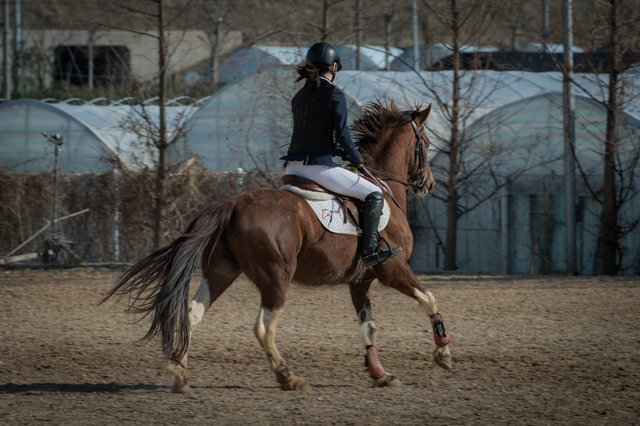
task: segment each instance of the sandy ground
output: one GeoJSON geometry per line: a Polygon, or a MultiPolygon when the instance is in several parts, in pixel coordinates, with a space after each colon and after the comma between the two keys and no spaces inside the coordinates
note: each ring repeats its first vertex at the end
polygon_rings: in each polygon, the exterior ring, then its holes
{"type": "Polygon", "coordinates": [[[259,306],[257,291],[245,280],[240,280],[215,303],[196,332],[191,349],[189,371],[193,391],[189,396],[171,393],[172,379],[164,370],[158,344],[139,345],[135,342],[146,332],[147,322],[133,324],[120,303],[97,304],[120,272],[84,268],[47,271],[0,271],[0,425],[58,424],[63,425],[161,424],[344,425],[516,424],[521,425],[628,425],[640,423],[640,277],[626,278],[545,277],[525,278],[422,276],[422,283],[435,293],[453,341],[454,369],[446,372],[431,361],[433,344],[427,319],[415,301],[375,283],[372,291],[381,358],[387,370],[402,379],[401,388],[372,388],[365,368],[358,326],[346,286],[313,288],[293,286],[279,330],[278,344],[290,367],[313,384],[312,394],[280,391],[251,330],[259,306]]]}

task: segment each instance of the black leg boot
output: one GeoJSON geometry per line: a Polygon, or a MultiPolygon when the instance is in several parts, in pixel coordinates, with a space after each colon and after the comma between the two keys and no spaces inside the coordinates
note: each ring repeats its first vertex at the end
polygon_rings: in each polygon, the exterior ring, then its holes
{"type": "Polygon", "coordinates": [[[395,248],[388,248],[384,249],[379,246],[378,237],[378,227],[383,208],[384,200],[382,193],[378,192],[373,192],[366,197],[364,201],[362,220],[362,235],[361,256],[367,268],[394,256],[403,249],[399,247],[395,248]]]}

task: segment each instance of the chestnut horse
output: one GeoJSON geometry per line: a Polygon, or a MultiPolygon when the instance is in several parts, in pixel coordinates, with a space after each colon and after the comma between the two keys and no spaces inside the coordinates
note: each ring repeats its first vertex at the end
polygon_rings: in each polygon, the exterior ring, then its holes
{"type": "Polygon", "coordinates": [[[407,191],[410,186],[418,196],[425,196],[435,183],[428,161],[429,141],[422,127],[432,107],[408,112],[399,110],[395,105],[377,102],[367,105],[362,116],[353,124],[352,129],[368,170],[386,187],[386,199],[391,211],[390,222],[380,234],[383,242],[404,248],[397,256],[366,269],[359,255],[359,240],[356,236],[330,233],[325,230],[303,198],[285,190],[273,188],[259,188],[247,191],[224,201],[214,202],[200,212],[180,237],[141,260],[125,272],[103,301],[117,293],[128,294],[130,311],[152,317],[151,325],[142,342],[159,335],[163,351],[174,377],[174,392],[185,392],[189,390],[186,378],[187,352],[193,330],[211,305],[243,273],[254,283],[261,295],[261,304],[254,329],[255,335],[264,351],[282,390],[309,389],[307,382],[288,368],[276,345],[276,326],[284,307],[287,290],[292,281],[310,285],[348,283],[353,304],[358,317],[365,346],[365,358],[375,387],[394,383],[395,377],[383,368],[376,349],[376,330],[368,291],[374,279],[418,301],[430,319],[436,346],[433,356],[436,363],[445,368],[451,368],[450,338],[445,329],[434,296],[422,286],[408,263],[412,251],[413,239],[407,218],[407,191]],[[189,302],[190,279],[199,262],[202,273],[200,287],[189,302]]]}

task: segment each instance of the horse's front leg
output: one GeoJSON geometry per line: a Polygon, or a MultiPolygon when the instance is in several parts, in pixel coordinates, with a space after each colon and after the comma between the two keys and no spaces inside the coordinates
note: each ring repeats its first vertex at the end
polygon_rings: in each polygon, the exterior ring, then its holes
{"type": "Polygon", "coordinates": [[[443,319],[438,309],[436,300],[432,293],[428,290],[420,288],[414,288],[414,296],[420,303],[426,312],[430,320],[433,332],[433,336],[436,347],[433,352],[434,361],[440,366],[446,369],[451,369],[452,365],[452,357],[450,352],[449,345],[451,338],[445,328],[443,319]]]}
{"type": "Polygon", "coordinates": [[[452,365],[452,358],[449,346],[451,339],[445,328],[443,318],[438,309],[438,306],[435,298],[429,290],[423,288],[408,264],[403,264],[399,262],[389,262],[389,264],[381,265],[376,271],[382,284],[394,288],[407,295],[417,300],[424,309],[430,320],[434,340],[436,347],[433,353],[434,361],[440,366],[446,369],[451,369],[452,365]]]}
{"type": "Polygon", "coordinates": [[[376,330],[370,300],[368,297],[368,292],[373,280],[368,280],[355,283],[350,283],[350,291],[353,304],[357,314],[363,339],[365,350],[365,366],[367,366],[374,387],[380,387],[390,385],[400,385],[399,380],[393,375],[385,371],[380,361],[376,345],[376,330]]]}

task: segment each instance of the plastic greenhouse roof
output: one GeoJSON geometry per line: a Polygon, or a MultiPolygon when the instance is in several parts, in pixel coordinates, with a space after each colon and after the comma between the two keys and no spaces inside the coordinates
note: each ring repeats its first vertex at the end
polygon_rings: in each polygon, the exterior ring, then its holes
{"type": "MultiPolygon", "coordinates": [[[[128,169],[137,169],[143,167],[153,167],[152,150],[149,149],[149,140],[139,135],[141,129],[147,128],[143,114],[157,129],[158,106],[121,106],[72,105],[65,103],[49,103],[27,99],[21,99],[0,103],[0,131],[3,135],[3,139],[0,143],[0,161],[3,166],[22,171],[33,171],[50,170],[53,160],[53,146],[47,143],[42,133],[63,135],[64,140],[59,159],[60,171],[77,173],[100,172],[113,169],[116,162],[128,169]]],[[[189,106],[167,107],[168,124],[170,133],[177,131],[177,127],[183,116],[190,113],[193,107],[189,106]]]]}
{"type": "MultiPolygon", "coordinates": [[[[218,80],[223,83],[236,82],[246,77],[270,68],[295,65],[303,61],[308,47],[286,46],[254,45],[235,49],[220,59],[218,71],[218,80]]],[[[371,71],[383,70],[385,66],[385,50],[383,46],[371,45],[362,45],[361,50],[361,69],[371,71]]],[[[355,69],[355,60],[356,46],[351,44],[335,45],[341,57],[344,69],[355,69]]],[[[403,49],[392,47],[390,60],[392,61],[403,52],[403,49]]]]}
{"type": "MultiPolygon", "coordinates": [[[[278,159],[286,150],[291,132],[290,99],[302,83],[295,84],[292,67],[278,67],[255,74],[218,91],[191,117],[186,126],[188,149],[204,157],[205,163],[212,169],[230,169],[251,167],[257,163],[277,167],[278,159]]],[[[434,104],[427,125],[433,143],[432,150],[437,155],[437,149],[449,136],[448,122],[441,104],[451,104],[452,71],[432,72],[369,72],[345,70],[339,73],[335,84],[347,95],[351,121],[359,116],[363,105],[376,100],[394,101],[403,109],[411,109],[418,105],[434,104]]],[[[558,117],[549,117],[549,102],[557,95],[562,93],[562,74],[557,72],[539,73],[523,72],[478,71],[462,73],[462,94],[465,130],[477,129],[490,118],[495,119],[496,110],[510,114],[518,114],[517,108],[547,93],[555,95],[546,97],[547,105],[539,103],[541,110],[530,110],[529,113],[546,115],[542,126],[557,127],[558,117]]],[[[589,108],[601,115],[605,109],[590,98],[603,99],[606,95],[606,76],[590,74],[575,74],[577,108],[589,108]]],[[[625,105],[626,124],[640,128],[640,98],[636,96],[635,101],[625,105]]],[[[640,93],[639,76],[630,73],[630,83],[625,90],[628,95],[640,93]]]]}
{"type": "MultiPolygon", "coordinates": [[[[374,45],[363,45],[360,47],[361,59],[361,69],[369,71],[380,70],[385,70],[386,52],[384,46],[374,45]]],[[[337,46],[342,60],[344,69],[355,69],[355,58],[357,46],[352,44],[343,45],[337,46]]],[[[390,47],[390,64],[405,51],[403,49],[395,47],[390,47]]]]}
{"type": "Polygon", "coordinates": [[[285,65],[293,65],[299,63],[304,57],[306,52],[305,48],[292,46],[277,46],[257,45],[253,47],[265,52],[277,59],[281,63],[285,65]]]}
{"type": "Polygon", "coordinates": [[[220,59],[218,71],[218,81],[225,83],[234,82],[269,68],[287,65],[291,66],[300,62],[304,59],[305,52],[304,48],[281,46],[254,45],[247,47],[241,47],[234,50],[220,59]]]}

